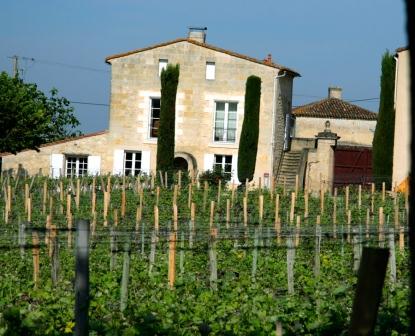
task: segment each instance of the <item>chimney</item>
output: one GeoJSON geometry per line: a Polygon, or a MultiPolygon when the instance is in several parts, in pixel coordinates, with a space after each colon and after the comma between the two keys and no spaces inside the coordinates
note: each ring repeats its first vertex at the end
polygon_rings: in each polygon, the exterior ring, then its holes
{"type": "Polygon", "coordinates": [[[328,90],[328,98],[333,98],[342,99],[342,88],[338,87],[329,87],[328,90]]]}
{"type": "Polygon", "coordinates": [[[189,27],[188,39],[190,39],[200,43],[205,43],[207,27],[189,27]]]}
{"type": "Polygon", "coordinates": [[[272,59],[272,55],[270,54],[266,55],[268,56],[262,61],[267,64],[271,64],[273,63],[272,59]]]}

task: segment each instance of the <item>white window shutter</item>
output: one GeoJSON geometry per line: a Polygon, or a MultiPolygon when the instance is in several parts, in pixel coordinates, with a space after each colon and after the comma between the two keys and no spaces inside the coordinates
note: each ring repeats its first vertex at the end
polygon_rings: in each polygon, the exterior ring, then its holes
{"type": "Polygon", "coordinates": [[[232,158],[232,182],[236,183],[234,184],[238,184],[240,183],[238,179],[238,172],[237,174],[238,168],[237,170],[238,157],[237,155],[233,155],[232,158]]]}
{"type": "Polygon", "coordinates": [[[115,151],[114,149],[113,162],[113,175],[120,175],[123,173],[124,155],[124,150],[116,149],[115,151]]]}
{"type": "Polygon", "coordinates": [[[52,177],[53,178],[58,178],[63,175],[64,175],[64,155],[62,154],[51,154],[51,170],[50,174],[52,177]]]}
{"type": "Polygon", "coordinates": [[[204,171],[211,170],[213,170],[214,160],[214,154],[204,154],[204,171]]]}
{"type": "Polygon", "coordinates": [[[142,151],[141,154],[141,171],[144,173],[149,175],[150,173],[150,151],[142,151]]]}
{"type": "Polygon", "coordinates": [[[101,158],[100,156],[88,156],[88,164],[87,162],[88,175],[98,175],[100,174],[101,158]]]}

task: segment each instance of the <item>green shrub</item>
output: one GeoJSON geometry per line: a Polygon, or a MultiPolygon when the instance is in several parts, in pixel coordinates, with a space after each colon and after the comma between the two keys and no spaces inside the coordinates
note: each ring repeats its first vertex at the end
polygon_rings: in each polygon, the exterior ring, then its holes
{"type": "Polygon", "coordinates": [[[209,185],[214,186],[218,185],[220,180],[222,181],[222,185],[230,181],[231,177],[230,173],[225,173],[221,167],[218,166],[211,170],[207,170],[203,172],[199,175],[199,180],[202,184],[206,181],[207,181],[209,185]]]}

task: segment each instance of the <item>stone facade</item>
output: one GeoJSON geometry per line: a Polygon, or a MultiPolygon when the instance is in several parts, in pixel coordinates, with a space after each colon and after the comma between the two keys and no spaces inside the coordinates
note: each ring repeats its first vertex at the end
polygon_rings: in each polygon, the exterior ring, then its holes
{"type": "Polygon", "coordinates": [[[95,163],[92,167],[90,158],[89,173],[94,174],[108,171],[112,168],[108,165],[110,161],[110,153],[108,150],[108,132],[100,132],[91,135],[78,137],[71,140],[65,140],[56,142],[41,146],[40,151],[30,150],[26,150],[21,152],[16,155],[10,154],[3,154],[2,159],[2,168],[3,172],[24,174],[31,175],[39,174],[44,175],[55,176],[65,171],[65,157],[94,157],[95,159],[99,158],[100,163],[98,167],[95,163]]]}
{"type": "Polygon", "coordinates": [[[332,131],[340,136],[338,143],[339,145],[358,146],[364,146],[371,147],[372,145],[373,137],[377,121],[373,120],[342,119],[324,118],[297,117],[295,124],[295,138],[309,138],[313,139],[316,134],[323,128],[327,119],[330,123],[332,131]]]}
{"type": "Polygon", "coordinates": [[[3,157],[3,170],[16,169],[19,162],[32,174],[42,168],[43,172],[53,166],[50,156],[53,152],[65,154],[75,150],[75,142],[82,153],[100,157],[100,173],[122,174],[125,168],[126,152],[140,153],[142,170],[147,173],[154,172],[156,165],[157,138],[151,137],[150,128],[154,121],[152,105],[160,96],[160,67],[167,63],[180,65],[180,75],[176,103],[176,126],[175,147],[176,155],[187,161],[188,167],[201,171],[211,169],[218,155],[232,157],[232,175],[236,182],[238,144],[244,115],[244,99],[246,78],[252,75],[259,76],[262,80],[259,141],[255,172],[255,178],[272,175],[280,156],[284,141],[285,115],[291,111],[293,78],[299,74],[289,69],[275,64],[270,60],[260,61],[189,39],[181,39],[147,48],[109,57],[105,60],[111,65],[111,98],[109,128],[108,133],[65,143],[42,147],[40,154],[30,151],[3,157]],[[236,128],[235,139],[230,141],[215,138],[215,119],[217,115],[218,103],[230,110],[230,103],[236,107],[236,128]],[[213,79],[206,79],[206,69],[208,63],[214,72],[213,79]]]}

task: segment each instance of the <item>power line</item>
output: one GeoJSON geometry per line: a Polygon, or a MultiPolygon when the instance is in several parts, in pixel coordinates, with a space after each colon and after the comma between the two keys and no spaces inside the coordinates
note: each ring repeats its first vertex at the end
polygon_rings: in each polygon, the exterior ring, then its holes
{"type": "Polygon", "coordinates": [[[107,106],[108,108],[109,104],[101,103],[88,102],[74,101],[69,101],[70,103],[75,104],[85,105],[102,106],[107,106]]]}
{"type": "Polygon", "coordinates": [[[380,100],[380,98],[365,98],[361,99],[357,99],[351,100],[346,100],[349,102],[354,102],[367,101],[371,101],[380,100]]]}
{"type": "Polygon", "coordinates": [[[11,57],[8,58],[11,58],[15,60],[21,59],[26,61],[30,61],[34,63],[43,64],[47,65],[58,66],[75,69],[89,71],[103,73],[110,73],[110,71],[108,70],[91,67],[81,65],[65,63],[63,62],[59,62],[42,59],[38,59],[33,57],[21,56],[15,55],[11,57]]]}
{"type": "MultiPolygon", "coordinates": [[[[65,67],[75,69],[105,73],[111,73],[109,72],[111,71],[102,69],[84,66],[58,62],[46,60],[38,59],[31,58],[32,61],[38,63],[49,65],[65,67]]],[[[26,57],[22,57],[23,60],[26,57]]]]}

